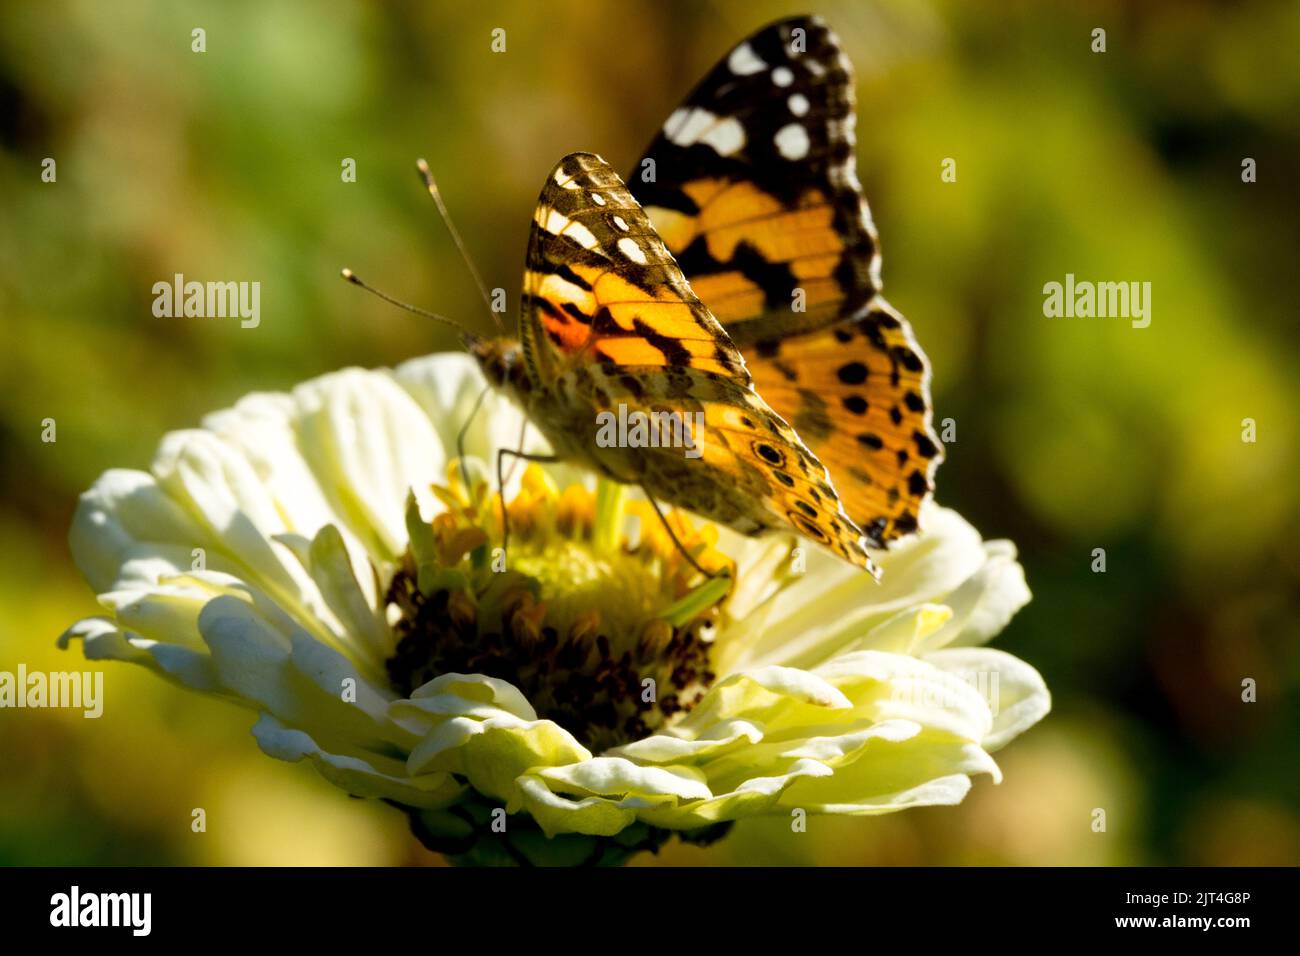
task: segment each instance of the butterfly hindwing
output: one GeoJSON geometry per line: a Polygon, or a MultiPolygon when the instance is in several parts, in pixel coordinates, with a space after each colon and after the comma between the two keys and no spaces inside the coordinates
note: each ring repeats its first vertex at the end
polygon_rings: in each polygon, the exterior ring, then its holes
{"type": "Polygon", "coordinates": [[[857,565],[876,572],[865,551],[862,532],[847,515],[822,464],[791,427],[755,392],[743,359],[720,323],[696,296],[643,211],[614,171],[597,155],[577,153],[567,157],[554,169],[540,197],[530,238],[520,335],[535,392],[530,396],[531,415],[554,445],[621,481],[642,485],[649,493],[749,533],[786,528],[817,540],[857,565]],[[691,425],[699,454],[688,458],[681,447],[599,448],[592,438],[595,416],[618,408],[622,414],[675,415],[691,425]]]}
{"type": "Polygon", "coordinates": [[[943,455],[932,428],[928,362],[905,319],[880,298],[880,254],[876,231],[855,172],[853,70],[832,31],[817,17],[798,17],[771,24],[733,48],[671,115],[630,181],[693,288],[723,324],[754,376],[755,388],[827,466],[847,510],[875,547],[916,531],[921,505],[932,493],[934,472],[943,455]]]}
{"type": "Polygon", "coordinates": [[[929,398],[929,367],[903,319],[880,297],[862,318],[822,330],[759,343],[748,361],[756,389],[828,466],[848,512],[863,529],[871,546],[880,547],[918,530],[922,503],[933,493],[935,472],[942,457],[942,448],[933,431],[929,398]]]}

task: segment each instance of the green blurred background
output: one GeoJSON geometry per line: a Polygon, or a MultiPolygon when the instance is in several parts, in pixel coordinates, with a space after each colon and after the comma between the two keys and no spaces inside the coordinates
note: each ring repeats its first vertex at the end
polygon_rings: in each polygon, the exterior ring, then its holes
{"type": "MultiPolygon", "coordinates": [[[[550,166],[569,150],[594,149],[625,170],[692,83],[741,36],[779,15],[815,9],[835,26],[858,70],[860,173],[883,237],[888,297],[909,316],[934,364],[937,416],[957,421],[938,492],[986,534],[1016,541],[1035,597],[997,643],[1040,668],[1055,696],[1052,716],[999,755],[1006,782],[979,781],[964,805],[868,819],[817,819],[797,841],[783,819],[746,823],[713,849],[674,846],[643,862],[826,864],[1300,863],[1300,708],[1296,270],[1300,236],[1300,4],[1173,2],[998,5],[903,2],[592,3],[114,2],[2,4],[0,12],[0,669],[79,669],[82,660],[53,646],[64,625],[97,609],[69,559],[65,536],[78,493],[110,466],[146,467],[159,437],[255,389],[277,389],[343,365],[382,366],[453,344],[436,329],[368,298],[336,278],[343,264],[398,296],[475,322],[481,313],[472,285],[414,176],[413,159],[427,156],[489,285],[517,291],[531,207],[550,166]],[[246,331],[233,320],[155,319],[150,286],[174,275],[262,282],[262,325],[246,331]],[[1153,324],[1043,318],[1041,286],[1070,272],[1082,279],[1151,281],[1153,324]],[[1092,28],[1107,29],[1107,53],[1090,52],[1092,28]],[[1242,158],[1257,159],[1258,183],[1241,182],[1242,158]],[[39,180],[44,157],[57,159],[57,184],[39,180]],[[190,52],[192,28],[207,30],[207,53],[190,52]],[[56,418],[58,443],[41,443],[41,421],[56,418]],[[507,29],[507,52],[490,52],[492,28],[507,29]],[[957,159],[958,182],[940,182],[943,158],[957,159]],[[341,183],[342,158],[357,160],[358,182],[341,183]],[[1244,677],[1258,681],[1258,703],[1241,703],[1244,677]],[[1089,570],[1096,547],[1107,549],[1107,573],[1089,570]],[[1090,829],[1095,807],[1107,809],[1107,833],[1090,829]],[[1258,422],[1258,442],[1242,443],[1245,417],[1258,422]]],[[[54,710],[0,712],[0,863],[438,863],[410,839],[398,813],[344,797],[307,768],[263,758],[250,737],[249,713],[172,688],[139,669],[107,664],[104,718],[54,710]],[[190,833],[190,808],[208,809],[208,833],[190,833]]]]}

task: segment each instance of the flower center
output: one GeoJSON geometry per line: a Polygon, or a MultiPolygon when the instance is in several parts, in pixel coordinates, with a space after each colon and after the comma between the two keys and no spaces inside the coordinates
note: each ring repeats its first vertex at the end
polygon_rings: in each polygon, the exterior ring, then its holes
{"type": "MultiPolygon", "coordinates": [[[[395,688],[406,694],[444,672],[479,673],[509,681],[523,692],[541,718],[554,720],[596,753],[654,732],[695,705],[715,679],[710,663],[712,632],[733,578],[701,576],[672,541],[647,502],[624,502],[621,486],[602,482],[594,495],[579,484],[560,491],[539,467],[526,470],[519,493],[509,504],[509,551],[501,547],[500,499],[480,480],[467,492],[453,462],[448,486],[433,489],[448,508],[429,524],[421,521],[413,502],[407,507],[411,544],[389,586],[387,598],[398,643],[386,666],[395,688]],[[634,543],[623,534],[626,513],[640,517],[640,539],[634,543]]],[[[696,527],[679,512],[668,516],[678,539],[698,564],[712,572],[731,568],[731,561],[713,548],[717,531],[709,525],[696,527]]]]}

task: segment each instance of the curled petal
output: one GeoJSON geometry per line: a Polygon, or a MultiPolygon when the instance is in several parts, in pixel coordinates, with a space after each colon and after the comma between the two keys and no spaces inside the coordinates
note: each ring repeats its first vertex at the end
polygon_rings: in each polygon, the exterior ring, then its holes
{"type": "Polygon", "coordinates": [[[1050,693],[1040,674],[1030,665],[1007,653],[989,648],[958,648],[938,651],[926,655],[925,661],[949,673],[957,674],[982,692],[991,709],[993,720],[991,728],[982,741],[982,746],[990,752],[995,751],[1046,716],[1051,707],[1050,693]]]}
{"type": "Polygon", "coordinates": [[[436,773],[417,776],[395,775],[381,772],[370,763],[358,757],[326,752],[307,732],[288,727],[269,715],[263,714],[253,728],[253,734],[263,752],[277,759],[293,762],[306,758],[310,759],[322,776],[340,788],[356,796],[393,800],[408,806],[429,809],[438,809],[451,805],[465,790],[449,774],[436,773]]]}
{"type": "Polygon", "coordinates": [[[807,566],[803,574],[769,602],[755,622],[738,627],[718,643],[719,666],[724,670],[738,670],[766,664],[811,668],[850,647],[868,647],[867,638],[873,629],[897,615],[925,603],[946,604],[946,596],[983,567],[987,558],[979,533],[953,510],[933,505],[924,512],[926,532],[888,551],[873,555],[883,570],[880,584],[858,573],[844,562],[817,549],[805,549],[807,566]]]}
{"type": "Polygon", "coordinates": [[[66,649],[74,639],[82,640],[83,654],[87,660],[118,660],[143,665],[161,676],[190,689],[220,695],[224,690],[209,655],[186,647],[150,640],[120,629],[113,622],[100,618],[88,618],[73,624],[57,640],[60,647],[66,649]]]}
{"type": "Polygon", "coordinates": [[[69,535],[71,551],[78,568],[94,590],[100,592],[152,582],[158,573],[178,573],[191,567],[193,549],[209,543],[208,534],[181,507],[161,490],[153,477],[145,472],[121,469],[106,471],[80,498],[69,535]],[[147,562],[154,576],[139,573],[139,562],[147,562]]]}
{"type": "Polygon", "coordinates": [[[958,803],[969,790],[971,774],[989,773],[996,782],[1002,778],[996,763],[979,745],[940,733],[923,732],[903,741],[891,741],[883,737],[876,737],[859,751],[856,759],[821,779],[802,781],[783,793],[782,805],[802,807],[810,812],[850,814],[875,814],[921,805],[958,803]]]}
{"type": "Polygon", "coordinates": [[[667,764],[679,762],[692,762],[703,758],[716,756],[757,743],[763,738],[762,728],[749,721],[736,719],[721,721],[705,730],[700,737],[688,739],[667,734],[656,734],[607,751],[609,755],[624,756],[642,764],[667,764]]]}
{"type": "Polygon", "coordinates": [[[413,775],[440,770],[463,776],[481,793],[505,801],[513,796],[516,779],[535,768],[563,765],[590,759],[593,755],[569,733],[550,720],[528,721],[505,714],[484,720],[456,717],[439,724],[414,747],[407,762],[408,771],[413,775]]]}
{"type": "Polygon", "coordinates": [[[1024,571],[1016,559],[1016,550],[1011,542],[1003,540],[985,542],[986,561],[979,570],[943,599],[954,613],[945,626],[927,638],[917,649],[918,654],[948,646],[967,646],[984,644],[1003,630],[1015,614],[1031,600],[1031,594],[1025,580],[1024,571]]]}
{"type": "Polygon", "coordinates": [[[562,833],[577,833],[595,836],[612,836],[620,832],[637,819],[636,808],[600,797],[588,797],[576,800],[554,793],[541,778],[534,775],[520,776],[510,808],[517,812],[521,810],[527,811],[550,838],[562,833]]]}

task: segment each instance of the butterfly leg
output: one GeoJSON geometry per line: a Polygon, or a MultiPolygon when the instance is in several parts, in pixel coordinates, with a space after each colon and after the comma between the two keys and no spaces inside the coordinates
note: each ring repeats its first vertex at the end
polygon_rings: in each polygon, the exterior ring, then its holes
{"type": "Polygon", "coordinates": [[[479,412],[488,393],[494,387],[489,384],[484,386],[477,398],[469,416],[458,432],[456,444],[458,457],[463,463],[465,457],[464,442],[470,426],[479,412]]]}
{"type": "Polygon", "coordinates": [[[539,455],[508,448],[500,448],[497,455],[497,472],[502,518],[502,547],[508,558],[509,524],[505,499],[503,461],[505,456],[509,455],[514,458],[536,463],[557,463],[562,459],[553,455],[539,455]]]}
{"type": "MultiPolygon", "coordinates": [[[[519,432],[515,446],[517,450],[522,450],[527,431],[528,423],[527,419],[521,419],[519,432]]],[[[514,472],[514,462],[505,477],[506,480],[512,479],[514,472]]]]}
{"type": "Polygon", "coordinates": [[[711,573],[703,568],[683,545],[657,503],[655,499],[642,484],[642,490],[672,541],[689,564],[698,572],[705,577],[710,579],[721,576],[726,576],[724,572],[711,573]]]}

